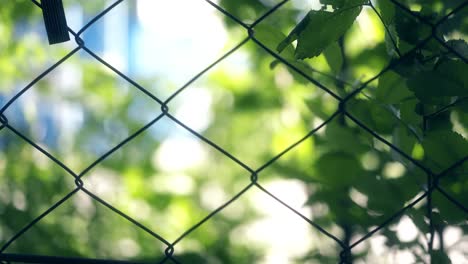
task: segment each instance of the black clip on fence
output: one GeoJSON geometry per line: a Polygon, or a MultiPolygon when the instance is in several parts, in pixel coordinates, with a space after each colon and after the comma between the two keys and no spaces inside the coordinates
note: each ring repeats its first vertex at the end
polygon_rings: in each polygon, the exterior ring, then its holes
{"type": "Polygon", "coordinates": [[[63,5],[62,0],[41,0],[42,7],[42,11],[49,42],[50,45],[65,42],[70,40],[64,9],[63,5]]]}
{"type": "MultiPolygon", "coordinates": [[[[434,30],[450,17],[467,6],[467,1],[455,8],[436,23],[433,24],[415,14],[409,9],[395,0],[389,0],[398,8],[433,28],[432,34],[405,54],[398,53],[399,59],[391,63],[378,74],[364,83],[345,98],[340,98],[324,85],[290,63],[275,52],[270,49],[255,37],[254,27],[290,0],[283,0],[274,6],[249,26],[217,4],[209,0],[204,0],[233,21],[247,30],[248,36],[232,49],[192,78],[175,92],[164,102],[87,48],[80,36],[84,31],[124,0],[118,0],[101,12],[76,33],[67,27],[62,0],[43,0],[41,5],[37,0],[30,1],[42,9],[50,45],[69,40],[69,31],[75,38],[77,47],[45,71],[19,92],[0,109],[0,131],[6,128],[41,152],[74,177],[77,187],[20,230],[0,248],[0,263],[22,262],[27,263],[133,263],[136,262],[124,261],[95,259],[21,254],[8,254],[4,252],[14,241],[24,234],[34,225],[66,201],[78,191],[82,191],[96,201],[132,223],[166,245],[165,257],[158,262],[163,264],[169,260],[175,263],[180,263],[174,254],[176,244],[200,226],[232,203],[250,189],[254,187],[265,193],[297,215],[323,234],[336,242],[341,249],[339,256],[339,262],[345,264],[352,262],[352,249],[395,220],[407,210],[424,199],[428,199],[428,213],[431,240],[428,245],[429,250],[432,250],[433,230],[431,212],[432,208],[431,199],[432,192],[438,191],[458,208],[468,214],[468,208],[450,195],[437,183],[439,179],[468,160],[468,156],[456,162],[443,172],[436,175],[364,124],[347,111],[345,105],[349,100],[367,87],[369,83],[394,67],[410,54],[427,43],[430,39],[434,39],[444,46],[457,57],[466,62],[464,57],[437,37],[434,30]],[[343,116],[348,118],[375,138],[399,153],[414,165],[425,171],[428,175],[428,188],[411,202],[390,216],[379,225],[351,244],[347,244],[290,206],[263,187],[259,181],[259,173],[292,149],[296,147],[338,116],[343,116]],[[329,94],[339,102],[339,109],[320,125],[255,170],[249,167],[230,153],[195,131],[171,115],[167,104],[176,96],[207,71],[235,52],[248,41],[252,41],[289,68],[304,77],[312,83],[329,94]],[[251,174],[251,182],[230,199],[186,231],[171,243],[153,231],[111,205],[85,188],[83,184],[82,177],[92,168],[160,120],[162,116],[166,116],[204,142],[235,162],[251,174]],[[79,174],[74,172],[48,152],[21,133],[9,124],[4,112],[14,101],[41,79],[81,49],[84,50],[102,64],[161,105],[162,113],[99,158],[79,174]]],[[[388,31],[387,27],[379,14],[371,2],[363,5],[370,6],[388,31]]],[[[393,46],[398,49],[392,39],[393,46]]]]}

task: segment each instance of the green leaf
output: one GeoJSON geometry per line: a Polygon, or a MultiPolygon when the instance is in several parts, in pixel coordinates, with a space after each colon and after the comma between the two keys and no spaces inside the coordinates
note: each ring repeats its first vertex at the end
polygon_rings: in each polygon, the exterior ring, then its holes
{"type": "Polygon", "coordinates": [[[451,260],[447,254],[447,253],[441,250],[435,250],[431,252],[431,261],[432,263],[443,264],[450,264],[452,263],[451,260]]]}
{"type": "Polygon", "coordinates": [[[457,39],[459,40],[450,40],[446,42],[446,44],[459,53],[463,58],[468,59],[468,45],[466,41],[462,39],[457,39]]]}
{"type": "Polygon", "coordinates": [[[377,90],[376,95],[377,100],[383,103],[394,104],[399,103],[405,99],[413,96],[406,86],[405,80],[399,75],[392,71],[388,71],[379,77],[378,86],[377,90]]]}
{"type": "Polygon", "coordinates": [[[458,115],[458,119],[464,127],[468,127],[468,98],[465,97],[464,99],[459,99],[458,103],[457,104],[454,108],[456,111],[458,115]]]}
{"type": "Polygon", "coordinates": [[[345,3],[345,0],[320,0],[320,3],[323,5],[330,5],[334,8],[336,9],[339,8],[343,7],[345,3]]]}
{"type": "MultiPolygon", "coordinates": [[[[424,149],[425,157],[425,161],[428,167],[438,173],[442,171],[458,161],[468,156],[468,141],[460,135],[452,131],[446,130],[439,130],[437,131],[429,132],[423,140],[422,145],[424,149]]],[[[458,168],[466,171],[468,170],[468,162],[467,162],[458,168]]]]}
{"type": "Polygon", "coordinates": [[[366,139],[362,139],[360,136],[359,130],[354,129],[344,125],[342,125],[337,122],[330,122],[326,127],[325,133],[329,149],[336,151],[342,151],[351,154],[361,154],[369,150],[369,146],[364,143],[366,139]]]}
{"type": "Polygon", "coordinates": [[[440,102],[442,98],[440,97],[463,96],[468,95],[468,82],[466,73],[468,69],[466,65],[461,61],[451,61],[443,62],[436,70],[424,71],[417,73],[407,80],[407,84],[409,89],[413,91],[416,96],[424,103],[435,104],[440,102]]]}
{"type": "MultiPolygon", "coordinates": [[[[416,144],[417,139],[415,135],[410,129],[406,127],[402,124],[398,124],[400,125],[396,126],[393,132],[392,143],[405,153],[409,155],[411,155],[414,147],[415,142],[416,144]]],[[[402,162],[406,162],[406,159],[401,157],[402,156],[392,149],[392,156],[396,159],[402,162]]]]}
{"type": "MultiPolygon", "coordinates": [[[[409,54],[405,55],[405,57],[401,58],[392,70],[402,76],[411,76],[419,72],[424,69],[424,65],[420,63],[423,58],[421,54],[415,53],[414,52],[409,54]]],[[[406,46],[404,42],[399,42],[399,46],[400,50],[404,53],[404,50],[402,50],[402,46],[406,46]]]]}
{"type": "Polygon", "coordinates": [[[309,15],[311,11],[296,25],[296,26],[288,35],[282,42],[280,42],[277,48],[277,51],[281,53],[284,49],[294,41],[298,39],[300,33],[303,32],[309,23],[310,18],[309,15]]]}
{"type": "Polygon", "coordinates": [[[418,102],[416,98],[415,99],[406,101],[401,104],[400,107],[400,117],[402,121],[408,124],[414,125],[418,127],[422,124],[422,117],[415,112],[418,102]]]}
{"type": "Polygon", "coordinates": [[[397,48],[399,48],[399,39],[394,25],[393,24],[386,27],[388,28],[388,32],[386,29],[385,34],[385,43],[387,51],[388,54],[392,57],[397,57],[398,53],[397,52],[397,48]],[[393,37],[393,41],[392,39],[393,37]]]}
{"type": "Polygon", "coordinates": [[[390,110],[385,108],[385,106],[380,105],[373,101],[365,100],[354,100],[350,101],[347,108],[352,115],[363,123],[370,128],[378,133],[391,134],[396,121],[397,121],[396,117],[392,114],[390,110]]]}
{"type": "MultiPolygon", "coordinates": [[[[261,23],[255,27],[255,38],[257,39],[265,45],[272,50],[275,50],[279,43],[287,37],[284,34],[276,28],[269,25],[261,23]]],[[[291,44],[287,44],[280,52],[283,57],[289,59],[294,59],[294,48],[291,44]]]]}
{"type": "Polygon", "coordinates": [[[436,130],[445,130],[449,131],[452,129],[453,125],[451,121],[450,120],[450,112],[446,111],[446,112],[438,114],[439,115],[434,116],[427,120],[426,126],[427,130],[435,131],[436,130]]]}
{"type": "Polygon", "coordinates": [[[394,15],[395,23],[395,27],[398,34],[399,38],[405,41],[410,44],[414,45],[421,41],[425,38],[431,34],[431,29],[427,25],[423,24],[416,18],[405,11],[399,8],[395,9],[395,17],[394,15]]]}
{"type": "Polygon", "coordinates": [[[316,164],[317,172],[317,176],[318,180],[322,182],[326,185],[336,187],[343,186],[347,186],[353,183],[357,180],[365,173],[362,168],[360,163],[355,156],[349,154],[344,152],[331,152],[323,155],[317,160],[316,164]]]}
{"type": "Polygon", "coordinates": [[[418,185],[414,183],[413,175],[410,177],[405,176],[394,179],[385,179],[385,180],[377,178],[376,175],[371,173],[369,177],[361,178],[353,184],[356,189],[368,197],[367,208],[379,214],[387,214],[395,211],[402,207],[406,202],[416,195],[419,191],[418,185]],[[392,197],[392,199],[388,199],[388,197],[392,197]]]}
{"type": "MultiPolygon", "coordinates": [[[[287,61],[297,69],[301,71],[307,75],[308,76],[313,77],[314,72],[309,64],[306,63],[306,62],[293,59],[288,59],[287,61]]],[[[295,80],[302,84],[308,84],[311,82],[293,69],[288,68],[287,66],[288,71],[291,73],[295,80]]]]}
{"type": "Polygon", "coordinates": [[[416,226],[420,231],[424,233],[429,232],[429,225],[425,222],[426,211],[412,207],[407,210],[406,215],[411,218],[411,219],[416,226]]]}
{"type": "Polygon", "coordinates": [[[389,0],[378,0],[378,5],[380,12],[382,18],[384,23],[388,26],[389,25],[394,21],[395,9],[395,4],[393,3],[389,0]]]}
{"type": "Polygon", "coordinates": [[[330,45],[324,50],[324,55],[326,59],[328,64],[332,70],[335,74],[340,74],[343,63],[343,59],[340,47],[339,47],[338,43],[335,42],[330,45]]]}
{"type": "MultiPolygon", "coordinates": [[[[438,209],[433,211],[433,219],[436,215],[446,223],[450,225],[459,225],[466,221],[467,217],[465,212],[461,210],[454,204],[439,192],[432,192],[433,207],[438,209]]],[[[466,205],[466,195],[462,195],[456,196],[454,198],[461,203],[466,205]]],[[[452,197],[454,196],[452,192],[448,191],[446,186],[443,184],[441,184],[446,192],[448,192],[452,197]]],[[[461,189],[466,192],[466,190],[461,189]]]]}
{"type": "Polygon", "coordinates": [[[350,1],[342,8],[338,9],[333,12],[311,10],[306,16],[291,32],[288,36],[278,47],[278,51],[282,51],[290,43],[297,39],[297,46],[295,55],[297,59],[302,59],[314,57],[319,55],[333,42],[339,39],[348,29],[353,23],[355,19],[359,14],[362,8],[362,3],[366,1],[353,0],[355,1],[350,1]]]}
{"type": "MultiPolygon", "coordinates": [[[[467,93],[468,89],[468,64],[465,63],[459,60],[447,60],[440,63],[437,68],[437,71],[442,75],[448,79],[453,80],[453,82],[457,82],[459,88],[460,87],[464,87],[464,88],[461,93],[467,93]]],[[[463,94],[458,94],[461,95],[465,95],[463,94]]]]}
{"type": "Polygon", "coordinates": [[[395,4],[388,0],[378,0],[378,5],[379,11],[381,18],[383,24],[386,25],[385,36],[385,42],[388,54],[392,57],[397,57],[398,53],[396,51],[399,45],[399,38],[396,30],[395,23],[395,4]]]}

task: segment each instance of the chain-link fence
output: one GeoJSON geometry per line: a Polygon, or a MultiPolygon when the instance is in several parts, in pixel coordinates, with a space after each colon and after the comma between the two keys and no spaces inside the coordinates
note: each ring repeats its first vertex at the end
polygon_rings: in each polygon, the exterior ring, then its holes
{"type": "MultiPolygon", "coordinates": [[[[453,160],[452,165],[439,174],[434,172],[380,135],[347,110],[347,103],[353,98],[362,92],[372,82],[388,71],[393,69],[420,48],[430,41],[436,41],[459,59],[466,63],[467,59],[453,47],[445,43],[435,32],[451,16],[459,12],[467,6],[468,2],[463,2],[449,13],[434,23],[413,12],[404,5],[395,0],[390,0],[396,7],[432,29],[432,34],[404,54],[400,52],[393,38],[391,40],[400,58],[390,62],[379,74],[369,79],[348,95],[343,98],[321,83],[288,61],[257,38],[255,29],[268,17],[272,17],[288,0],[282,1],[266,12],[251,24],[247,24],[212,1],[206,0],[208,4],[243,28],[248,32],[248,36],[232,49],[199,73],[165,100],[163,100],[98,56],[94,51],[90,49],[82,38],[83,33],[114,8],[124,1],[118,0],[108,7],[91,20],[83,27],[77,31],[69,30],[78,46],[33,80],[26,86],[12,97],[0,110],[0,130],[9,130],[18,136],[18,140],[23,140],[41,152],[74,178],[76,188],[70,192],[19,231],[0,248],[0,260],[4,263],[22,262],[27,263],[128,263],[124,261],[90,259],[3,253],[19,238],[28,235],[28,230],[61,205],[67,202],[74,194],[81,192],[87,195],[149,234],[166,245],[165,256],[159,263],[165,263],[169,262],[180,263],[174,253],[179,243],[191,233],[250,190],[255,188],[265,193],[298,216],[298,221],[305,221],[337,244],[342,249],[339,258],[341,263],[352,263],[352,250],[378,232],[420,202],[426,199],[429,234],[428,245],[429,253],[434,243],[434,227],[432,223],[432,210],[431,197],[434,192],[438,192],[461,210],[468,214],[468,207],[453,197],[439,185],[439,180],[447,175],[468,160],[468,155],[460,160],[453,160]],[[427,186],[423,193],[418,196],[404,207],[395,212],[379,225],[351,244],[346,243],[277,197],[263,186],[259,176],[263,170],[269,167],[281,157],[301,144],[319,130],[337,118],[347,118],[366,131],[376,140],[381,142],[402,156],[415,166],[419,168],[427,174],[427,186]],[[333,97],[339,105],[338,109],[330,117],[299,140],[275,156],[258,168],[249,167],[234,155],[179,120],[171,112],[170,104],[173,99],[190,87],[192,83],[201,77],[209,70],[237,51],[248,42],[253,42],[267,52],[273,58],[285,64],[291,70],[300,75],[333,97]],[[168,118],[178,125],[182,127],[208,145],[236,163],[251,175],[249,184],[239,192],[173,241],[169,241],[160,235],[110,204],[86,188],[86,176],[88,172],[126,144],[132,144],[132,140],[152,126],[156,126],[163,117],[168,118]],[[100,157],[80,173],[75,172],[62,162],[10,124],[7,117],[4,113],[10,106],[34,85],[79,51],[84,51],[90,55],[99,63],[103,65],[124,79],[135,88],[140,90],[161,106],[162,113],[100,157]]],[[[373,4],[370,2],[366,4],[381,18],[373,4]]],[[[41,4],[35,0],[31,2],[41,9],[41,4]]],[[[390,29],[384,24],[386,30],[390,29]]]]}

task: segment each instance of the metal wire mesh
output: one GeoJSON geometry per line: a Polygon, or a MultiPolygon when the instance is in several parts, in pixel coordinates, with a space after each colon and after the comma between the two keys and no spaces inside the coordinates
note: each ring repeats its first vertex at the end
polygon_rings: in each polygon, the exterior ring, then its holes
{"type": "MultiPolygon", "coordinates": [[[[453,197],[439,185],[439,180],[447,175],[468,160],[468,156],[456,161],[444,171],[437,174],[384,138],[347,110],[347,103],[366,88],[368,84],[375,80],[388,71],[394,68],[417,50],[432,40],[436,40],[454,55],[466,63],[468,59],[448,45],[435,34],[437,28],[443,24],[449,17],[459,12],[467,6],[468,2],[463,2],[434,24],[410,10],[402,4],[394,0],[390,0],[394,5],[432,29],[432,34],[413,47],[409,52],[402,54],[392,38],[394,47],[400,59],[391,61],[380,73],[368,80],[344,98],[341,97],[269,48],[256,37],[255,28],[268,17],[273,16],[288,0],[281,1],[249,25],[227,11],[212,1],[206,0],[208,4],[248,31],[248,37],[244,39],[236,46],[210,65],[201,71],[166,99],[162,100],[99,56],[89,48],[81,37],[85,31],[123,1],[118,0],[97,15],[78,31],[69,30],[78,46],[37,77],[11,98],[0,110],[0,130],[8,129],[18,136],[18,140],[23,140],[41,152],[74,178],[76,188],[70,192],[20,230],[0,248],[0,262],[7,263],[19,262],[34,263],[130,263],[125,261],[77,258],[4,253],[12,243],[22,236],[27,236],[27,231],[78,192],[83,192],[96,201],[135,225],[166,245],[165,258],[156,261],[163,263],[169,262],[180,263],[175,256],[174,252],[179,242],[251,189],[256,188],[289,209],[294,214],[309,224],[335,242],[341,248],[340,263],[350,263],[352,258],[351,250],[388,225],[422,200],[427,200],[427,215],[429,222],[430,237],[428,244],[429,252],[432,248],[434,241],[434,227],[432,221],[432,204],[431,199],[433,192],[438,192],[461,210],[468,214],[468,208],[453,197]],[[346,117],[375,138],[402,156],[427,174],[427,188],[406,206],[395,212],[379,225],[353,243],[349,245],[280,199],[263,186],[259,177],[262,171],[270,166],[285,154],[295,148],[322,128],[338,117],[346,117]],[[251,168],[235,156],[188,126],[171,114],[170,107],[170,102],[209,70],[234,53],[248,42],[253,42],[273,57],[330,95],[338,102],[339,106],[335,113],[318,126],[258,168],[251,168]],[[152,126],[157,125],[158,121],[165,116],[185,129],[208,145],[236,163],[251,175],[249,184],[223,204],[209,214],[196,224],[184,232],[175,241],[169,241],[113,206],[86,188],[85,177],[89,171],[125,145],[131,143],[133,139],[152,126]],[[141,91],[160,105],[162,113],[100,157],[91,164],[80,173],[75,172],[43,148],[34,142],[10,124],[4,113],[18,99],[35,84],[79,51],[84,51],[90,55],[99,63],[103,65],[124,79],[135,88],[141,91]]],[[[378,15],[386,30],[389,31],[375,8],[370,1],[367,5],[378,15]]],[[[41,9],[41,4],[35,0],[31,2],[41,9]]]]}

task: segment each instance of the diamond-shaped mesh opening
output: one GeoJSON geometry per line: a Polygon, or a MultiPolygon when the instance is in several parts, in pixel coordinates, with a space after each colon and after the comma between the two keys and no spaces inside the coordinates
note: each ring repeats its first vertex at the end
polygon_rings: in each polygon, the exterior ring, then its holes
{"type": "Polygon", "coordinates": [[[345,241],[343,234],[344,230],[351,232],[347,239],[358,234],[365,234],[370,231],[371,227],[376,226],[385,221],[421,193],[425,185],[427,176],[425,172],[404,160],[382,143],[376,141],[365,132],[355,127],[346,127],[346,121],[338,116],[321,130],[283,156],[278,160],[259,174],[260,184],[264,178],[298,179],[305,184],[309,198],[305,204],[296,205],[312,209],[312,220],[326,230],[338,225],[340,231],[332,234],[345,241]],[[325,213],[314,214],[314,210],[325,213]],[[310,159],[304,160],[304,155],[310,159]],[[388,200],[389,195],[394,198],[388,200]]]}
{"type": "MultiPolygon", "coordinates": [[[[0,219],[0,228],[1,232],[0,239],[2,247],[11,242],[11,239],[38,217],[68,194],[73,191],[74,185],[70,183],[71,176],[55,163],[38,150],[34,148],[10,131],[2,131],[2,139],[1,143],[6,151],[2,152],[0,160],[0,219]],[[16,163],[12,157],[21,158],[22,164],[16,163]]],[[[11,250],[26,252],[34,247],[36,240],[56,235],[56,233],[50,233],[46,236],[38,232],[31,234],[30,238],[17,245],[12,243],[11,250]]]]}
{"type": "Polygon", "coordinates": [[[249,42],[206,74],[203,79],[198,80],[172,100],[169,105],[182,106],[173,113],[174,117],[214,142],[250,166],[258,167],[273,155],[281,151],[293,143],[333,114],[337,107],[337,103],[325,92],[311,84],[293,82],[294,78],[283,63],[279,63],[271,70],[268,63],[275,61],[267,53],[263,52],[255,43],[249,42]],[[257,64],[253,62],[256,58],[249,57],[253,49],[261,59],[261,63],[257,64]],[[258,76],[252,72],[253,68],[262,68],[262,75],[258,76]],[[197,116],[205,116],[207,125],[212,124],[207,130],[203,124],[204,119],[197,116]],[[255,115],[257,120],[252,123],[245,123],[255,115]],[[229,143],[241,139],[237,145],[229,143]]]}
{"type": "Polygon", "coordinates": [[[9,123],[34,142],[44,147],[61,161],[74,170],[80,170],[89,163],[115,146],[135,131],[139,129],[160,113],[160,106],[150,98],[133,87],[98,63],[94,62],[86,52],[78,52],[53,72],[35,84],[6,110],[5,114],[9,119],[9,123]],[[80,153],[86,153],[85,157],[80,155],[80,153]],[[47,109],[41,106],[47,104],[47,109]],[[144,108],[144,114],[139,113],[144,108]]]}
{"type": "Polygon", "coordinates": [[[132,260],[136,261],[149,260],[159,260],[163,257],[164,244],[152,236],[97,202],[83,192],[77,192],[58,208],[32,227],[27,234],[15,241],[5,253],[23,253],[54,256],[78,257],[85,256],[90,258],[132,260]],[[49,242],[38,245],[31,244],[30,242],[42,238],[49,242]],[[114,232],[114,226],[119,226],[119,232],[114,232]],[[97,233],[101,234],[99,236],[93,235],[97,233]]]}
{"type": "Polygon", "coordinates": [[[227,31],[223,26],[221,15],[215,9],[203,2],[179,0],[167,2],[141,0],[137,1],[123,2],[107,13],[104,17],[93,24],[84,32],[83,39],[91,51],[109,63],[119,71],[125,74],[162,99],[166,99],[202,70],[220,57],[233,47],[232,43],[241,41],[245,36],[238,36],[227,31]],[[98,37],[106,31],[106,38],[98,37]],[[179,13],[175,17],[173,13],[179,13]],[[184,9],[179,8],[184,5],[184,9]]]}
{"type": "MultiPolygon", "coordinates": [[[[200,256],[197,263],[214,262],[212,263],[266,262],[279,261],[288,263],[296,261],[303,262],[313,257],[321,256],[330,261],[338,261],[337,255],[339,251],[336,242],[322,234],[299,216],[264,192],[254,187],[244,194],[236,201],[225,208],[181,241],[179,247],[182,252],[176,252],[176,259],[183,261],[185,252],[200,256]],[[229,250],[223,250],[222,246],[226,246],[229,250]]],[[[306,191],[302,182],[295,180],[266,180],[264,185],[266,189],[276,194],[278,198],[284,201],[304,215],[310,216],[311,210],[303,206],[307,198],[306,191]]]]}
{"type": "MultiPolygon", "coordinates": [[[[238,164],[165,117],[156,123],[147,131],[138,136],[129,144],[122,147],[84,175],[82,179],[89,190],[171,242],[175,240],[184,232],[193,226],[244,188],[250,183],[250,173],[238,164]]],[[[215,225],[216,229],[223,226],[215,225]]]]}
{"type": "MultiPolygon", "coordinates": [[[[263,261],[304,262],[309,261],[350,263],[359,259],[372,249],[372,241],[381,234],[387,239],[387,253],[397,246],[400,255],[424,262],[456,262],[463,253],[446,248],[446,242],[463,243],[466,226],[465,184],[460,178],[466,173],[466,108],[460,92],[466,83],[462,73],[465,65],[463,16],[467,4],[382,1],[363,3],[363,11],[330,53],[299,61],[295,57],[305,42],[294,41],[280,53],[278,45],[311,7],[316,12],[338,10],[343,3],[324,1],[246,1],[237,3],[238,14],[227,1],[200,3],[170,2],[179,18],[151,1],[106,1],[82,6],[75,1],[64,1],[75,43],[48,49],[52,59],[30,64],[37,78],[30,85],[14,82],[0,112],[1,147],[40,165],[43,158],[61,168],[56,174],[69,174],[58,188],[74,183],[75,187],[58,198],[63,200],[49,208],[39,208],[36,216],[0,248],[2,261],[68,262],[72,256],[168,263],[242,262],[263,261]],[[138,28],[131,23],[145,24],[145,14],[148,29],[177,36],[186,31],[183,47],[196,48],[197,54],[177,54],[177,45],[164,45],[164,34],[158,35],[161,53],[143,49],[142,56],[151,61],[151,55],[169,63],[160,69],[177,68],[178,78],[145,79],[135,62],[133,42],[125,39],[125,35],[138,36],[138,28]],[[54,115],[74,116],[64,111],[74,99],[86,110],[86,127],[68,139],[56,127],[54,115]],[[31,244],[27,237],[53,233],[53,228],[59,228],[65,239],[53,236],[50,244],[17,254],[9,254],[16,244],[27,249],[31,244]],[[234,29],[225,37],[237,42],[231,47],[210,33],[197,33],[188,26],[214,31],[222,19],[234,29]],[[10,136],[34,147],[38,157],[11,143],[10,136]],[[292,248],[285,240],[275,245],[269,237],[275,233],[280,240],[292,236],[291,241],[302,245],[292,248]],[[305,241],[304,234],[326,241],[328,249],[305,241]],[[73,86],[82,83],[83,89],[60,94],[60,85],[73,86]],[[409,242],[398,234],[412,223],[413,236],[409,242]],[[182,65],[172,58],[180,56],[194,61],[194,67],[182,65]],[[64,78],[74,70],[83,76],[76,83],[64,78]],[[312,231],[297,231],[293,218],[300,220],[312,231]],[[193,14],[203,19],[176,24],[193,14]],[[155,14],[170,25],[163,27],[154,18],[155,14]],[[38,107],[35,97],[42,99],[47,107],[38,107]],[[92,57],[88,62],[78,55],[78,51],[92,57]],[[203,16],[193,11],[203,4],[203,16]],[[94,134],[98,139],[87,144],[86,139],[94,134]],[[81,231],[86,219],[91,221],[88,229],[81,231]],[[268,225],[268,217],[282,221],[268,225]],[[87,237],[92,243],[75,245],[87,237]],[[202,24],[215,12],[212,23],[202,24]],[[69,166],[67,152],[75,156],[69,166]],[[103,233],[89,238],[88,231],[103,233]],[[121,232],[114,232],[113,226],[122,226],[121,232]],[[77,175],[66,165],[82,171],[77,175]],[[126,54],[127,61],[121,60],[120,53],[126,54]],[[426,13],[429,7],[439,14],[426,13]],[[40,96],[57,87],[49,96],[40,96]],[[450,230],[452,238],[444,237],[450,230]],[[339,59],[342,52],[349,56],[339,59]]],[[[12,200],[20,210],[29,196],[8,189],[2,193],[2,201],[12,200]]],[[[22,55],[28,60],[34,53],[23,38],[19,47],[0,41],[2,46],[26,48],[22,55]]],[[[0,164],[3,171],[18,163],[5,154],[0,164]]],[[[11,64],[0,68],[6,74],[13,73],[11,64]]],[[[20,176],[30,171],[19,161],[20,176]]],[[[40,20],[40,12],[34,11],[33,19],[40,20]]],[[[76,126],[78,122],[68,119],[68,126],[76,126]]],[[[164,75],[164,71],[151,68],[152,72],[164,75]]]]}

